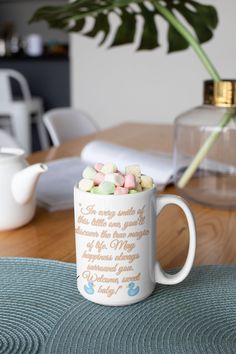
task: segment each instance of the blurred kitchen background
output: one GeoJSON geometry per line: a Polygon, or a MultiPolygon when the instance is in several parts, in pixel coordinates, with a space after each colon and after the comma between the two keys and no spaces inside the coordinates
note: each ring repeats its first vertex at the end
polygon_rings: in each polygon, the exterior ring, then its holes
{"type": "MultiPolygon", "coordinates": [[[[60,5],[68,1],[62,0],[53,1],[31,0],[0,0],[0,69],[13,69],[19,71],[25,77],[28,82],[32,96],[40,97],[43,102],[44,110],[47,111],[56,107],[64,107],[70,105],[70,81],[68,35],[61,31],[49,29],[46,23],[27,24],[30,18],[37,8],[51,4],[60,5]]],[[[34,125],[32,125],[33,133],[33,151],[40,148],[37,134],[34,125]]],[[[12,88],[15,96],[18,96],[18,87],[12,80],[12,88]]],[[[0,128],[1,126],[1,117],[0,119],[0,128]]]]}
{"type": "MultiPolygon", "coordinates": [[[[45,111],[58,107],[73,106],[89,112],[101,129],[115,125],[125,121],[168,123],[172,123],[177,115],[191,107],[202,103],[202,90],[203,80],[209,78],[207,73],[191,49],[185,51],[167,55],[166,40],[166,22],[159,18],[161,48],[153,51],[135,52],[135,45],[129,45],[108,50],[109,43],[113,39],[109,37],[103,48],[96,46],[100,38],[92,39],[74,33],[69,37],[64,32],[49,29],[46,23],[28,24],[28,20],[36,9],[44,5],[61,4],[68,2],[63,0],[0,0],[0,68],[10,68],[20,71],[27,79],[33,96],[38,96],[42,98],[45,111]]],[[[236,78],[236,48],[231,35],[236,31],[235,17],[236,9],[236,0],[208,0],[207,3],[213,5],[217,8],[219,16],[219,25],[212,40],[203,46],[223,78],[236,78]]],[[[112,19],[114,26],[118,25],[116,19],[112,19]]]]}
{"type": "Polygon", "coordinates": [[[45,110],[59,106],[68,106],[70,102],[69,68],[68,47],[68,35],[61,31],[49,29],[46,23],[38,23],[29,25],[28,22],[35,10],[40,7],[52,3],[56,5],[65,3],[68,1],[60,0],[55,1],[23,0],[0,0],[0,68],[11,68],[20,71],[27,79],[33,96],[39,96],[43,98],[45,110]]]}

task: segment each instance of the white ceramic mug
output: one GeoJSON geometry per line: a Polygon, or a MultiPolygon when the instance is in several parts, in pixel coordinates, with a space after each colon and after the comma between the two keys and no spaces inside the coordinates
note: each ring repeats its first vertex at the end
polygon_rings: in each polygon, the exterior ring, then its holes
{"type": "Polygon", "coordinates": [[[151,294],[155,287],[156,283],[172,285],[183,281],[189,273],[194,262],[196,243],[196,232],[194,219],[190,210],[184,200],[177,196],[171,195],[156,196],[156,188],[134,194],[120,195],[97,195],[81,191],[75,185],[74,194],[74,201],[77,271],[77,285],[80,292],[87,299],[100,304],[114,306],[127,305],[143,300],[151,294]],[[156,259],[156,217],[167,204],[176,204],[182,209],[186,216],[189,229],[189,247],[186,261],[182,269],[175,275],[166,274],[156,259]]]}

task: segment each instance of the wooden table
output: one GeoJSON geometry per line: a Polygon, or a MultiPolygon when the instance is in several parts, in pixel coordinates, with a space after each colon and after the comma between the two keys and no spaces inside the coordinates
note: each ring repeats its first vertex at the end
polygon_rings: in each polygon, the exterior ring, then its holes
{"type": "MultiPolygon", "coordinates": [[[[0,232],[0,256],[35,257],[53,259],[70,262],[75,262],[75,256],[73,214],[73,210],[61,211],[51,213],[39,207],[35,217],[31,223],[19,229],[12,231],[0,232]]],[[[214,209],[190,202],[191,207],[195,216],[198,234],[197,239],[197,249],[195,265],[212,264],[223,264],[236,263],[236,211],[214,209]]],[[[29,157],[30,163],[43,162],[69,156],[77,156],[85,144],[94,139],[103,139],[108,141],[143,150],[153,149],[170,152],[172,148],[172,139],[173,130],[171,126],[159,125],[126,123],[102,132],[85,137],[79,140],[68,142],[59,147],[34,154],[29,157]]],[[[180,209],[170,205],[161,215],[158,220],[158,234],[157,255],[162,265],[167,268],[179,266],[183,263],[186,256],[188,243],[188,232],[185,219],[180,209]]],[[[177,193],[172,185],[166,189],[165,193],[177,193]]]]}

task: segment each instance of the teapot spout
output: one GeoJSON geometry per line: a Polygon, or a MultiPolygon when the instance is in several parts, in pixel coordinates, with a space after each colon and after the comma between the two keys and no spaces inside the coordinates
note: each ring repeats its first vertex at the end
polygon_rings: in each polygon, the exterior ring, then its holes
{"type": "Polygon", "coordinates": [[[30,200],[33,196],[35,192],[36,185],[39,177],[42,173],[46,172],[48,168],[45,164],[39,163],[31,166],[27,167],[23,170],[20,171],[15,174],[12,180],[12,190],[13,196],[16,202],[23,205],[30,201],[30,200]]]}

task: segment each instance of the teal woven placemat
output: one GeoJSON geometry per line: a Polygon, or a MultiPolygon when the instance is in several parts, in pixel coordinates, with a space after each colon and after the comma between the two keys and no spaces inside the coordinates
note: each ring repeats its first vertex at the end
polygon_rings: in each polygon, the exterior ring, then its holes
{"type": "Polygon", "coordinates": [[[201,354],[225,354],[236,353],[236,266],[211,266],[195,268],[184,282],[175,286],[157,286],[153,294],[147,299],[137,304],[124,307],[107,307],[91,303],[81,297],[76,288],[76,276],[75,265],[61,262],[34,259],[0,258],[0,353],[31,354],[35,353],[54,354],[96,354],[152,354],[156,353],[179,354],[201,354]]]}

